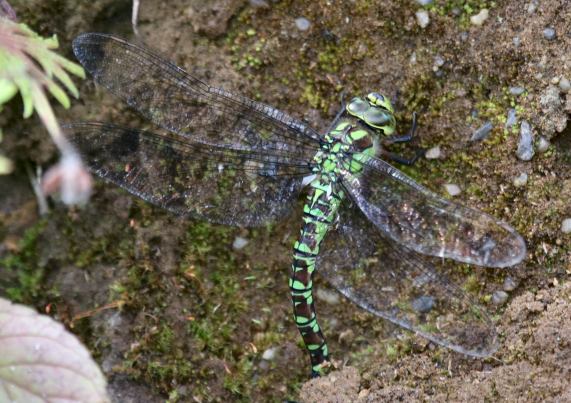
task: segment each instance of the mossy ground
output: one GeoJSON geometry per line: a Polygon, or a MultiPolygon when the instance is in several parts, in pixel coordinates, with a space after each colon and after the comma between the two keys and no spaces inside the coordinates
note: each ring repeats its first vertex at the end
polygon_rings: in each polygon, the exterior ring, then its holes
{"type": "MultiPolygon", "coordinates": [[[[414,1],[303,2],[287,0],[259,9],[244,5],[228,20],[213,20],[227,27],[222,35],[206,35],[192,28],[188,2],[142,3],[140,28],[142,39],[184,67],[207,80],[272,105],[310,122],[316,129],[324,129],[339,108],[341,98],[380,89],[394,100],[400,127],[406,130],[413,110],[420,114],[420,133],[416,145],[429,148],[440,144],[444,157],[435,161],[422,159],[412,167],[399,167],[416,180],[441,194],[443,183],[457,183],[463,191],[457,200],[508,221],[526,238],[529,250],[528,262],[509,272],[455,266],[453,279],[483,304],[501,325],[503,309],[495,312],[489,298],[509,274],[520,284],[510,298],[566,282],[569,275],[570,239],[559,231],[561,220],[570,215],[571,177],[568,170],[571,158],[565,132],[556,137],[549,150],[526,164],[515,159],[518,132],[502,128],[508,108],[517,108],[519,117],[533,121],[538,112],[538,97],[546,83],[529,74],[542,55],[535,44],[525,41],[518,52],[509,47],[511,37],[494,30],[495,16],[525,18],[517,2],[465,1],[436,1],[428,8],[432,22],[425,31],[417,26],[414,14],[419,8],[414,1]],[[470,134],[488,120],[495,126],[484,142],[469,142],[470,134]],[[491,18],[483,27],[470,27],[469,18],[484,7],[490,8],[491,18]],[[523,171],[529,174],[529,183],[521,189],[513,186],[513,178],[523,171]],[[293,21],[300,16],[312,22],[309,31],[298,31],[293,21]],[[522,83],[528,92],[513,97],[507,88],[522,83]],[[462,38],[464,32],[478,41],[474,46],[462,38]],[[435,70],[436,55],[446,62],[435,70]]],[[[48,217],[13,233],[16,207],[0,215],[0,242],[16,246],[0,249],[0,266],[8,276],[0,283],[1,293],[54,315],[78,333],[102,365],[112,385],[127,378],[127,385],[144,385],[146,401],[282,400],[296,397],[307,376],[307,358],[292,320],[287,283],[292,245],[300,227],[299,212],[276,225],[251,230],[231,228],[171,216],[128,196],[124,192],[101,185],[87,208],[69,211],[57,204],[48,217]],[[239,252],[230,247],[237,235],[249,239],[249,244],[239,252]],[[274,360],[262,360],[263,352],[277,348],[274,360]]],[[[334,356],[360,368],[363,388],[372,388],[396,366],[403,384],[416,384],[413,374],[429,362],[445,379],[501,364],[492,359],[474,363],[405,333],[391,338],[392,327],[344,301],[339,305],[317,300],[320,319],[334,356]]],[[[65,47],[79,31],[100,30],[129,33],[129,1],[107,10],[105,0],[86,3],[59,0],[32,15],[29,2],[16,11],[35,28],[48,33],[58,29],[65,47]],[[49,14],[56,14],[67,23],[55,26],[49,14]]],[[[68,120],[136,121],[114,100],[86,84],[82,88],[83,100],[69,112],[57,111],[68,120]]],[[[28,124],[34,134],[16,142],[12,133],[21,131],[22,125],[12,113],[12,126],[5,128],[6,142],[12,141],[21,161],[46,142],[39,127],[28,124]]],[[[563,73],[562,66],[546,66],[545,77],[563,73]]],[[[44,154],[30,159],[42,162],[48,159],[44,154]]],[[[511,351],[504,356],[525,357],[511,351]]],[[[396,150],[405,154],[411,150],[403,147],[396,150]]],[[[316,288],[328,287],[318,280],[316,288]]],[[[435,381],[433,388],[446,388],[435,381]]]]}

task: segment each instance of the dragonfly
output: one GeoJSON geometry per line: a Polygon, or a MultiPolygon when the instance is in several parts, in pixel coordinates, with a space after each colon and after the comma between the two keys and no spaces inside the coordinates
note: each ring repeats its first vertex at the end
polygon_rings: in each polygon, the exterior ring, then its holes
{"type": "Polygon", "coordinates": [[[502,268],[520,263],[526,255],[526,245],[522,237],[508,224],[480,211],[454,203],[421,186],[386,160],[413,163],[390,151],[390,145],[412,139],[416,129],[416,113],[409,134],[397,135],[394,109],[389,99],[377,92],[355,97],[343,107],[329,128],[320,134],[306,123],[270,106],[207,84],[147,48],[107,34],[83,33],[74,40],[73,49],[77,58],[94,80],[162,130],[150,131],[99,122],[67,123],[65,130],[93,172],[146,201],[184,217],[197,218],[220,224],[248,227],[259,226],[282,219],[291,211],[301,193],[306,192],[300,234],[294,245],[289,283],[294,319],[309,354],[312,376],[318,376],[331,368],[330,352],[316,314],[313,290],[314,275],[317,271],[346,298],[367,311],[444,347],[473,357],[487,357],[497,350],[498,342],[495,327],[483,308],[449,280],[439,265],[446,259],[478,266],[502,268]]]}

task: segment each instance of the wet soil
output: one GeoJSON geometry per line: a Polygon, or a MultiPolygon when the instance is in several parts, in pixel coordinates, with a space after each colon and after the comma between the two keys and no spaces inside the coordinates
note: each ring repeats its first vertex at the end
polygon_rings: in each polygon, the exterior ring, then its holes
{"type": "MultiPolygon", "coordinates": [[[[308,382],[308,362],[292,319],[287,282],[291,251],[300,223],[299,209],[283,222],[259,229],[231,228],[178,218],[146,204],[109,185],[99,184],[88,206],[72,210],[54,201],[49,216],[39,217],[27,173],[37,165],[45,167],[57,159],[46,133],[36,119],[21,121],[21,108],[16,101],[2,110],[3,151],[19,163],[16,175],[0,178],[0,295],[31,305],[64,322],[90,348],[108,378],[110,393],[115,401],[320,401],[571,401],[571,286],[571,235],[561,232],[562,220],[571,217],[571,125],[571,91],[563,91],[562,78],[571,79],[571,3],[567,0],[520,1],[436,0],[427,8],[431,22],[421,29],[414,14],[422,8],[416,1],[284,1],[194,0],[140,1],[139,38],[135,38],[130,25],[131,1],[12,0],[19,17],[43,35],[58,33],[63,54],[71,58],[70,40],[81,31],[103,31],[143,42],[203,80],[278,107],[323,131],[338,110],[341,97],[381,90],[393,99],[400,125],[406,128],[413,110],[420,114],[419,145],[427,149],[440,145],[441,157],[421,160],[413,167],[398,167],[432,190],[445,195],[444,184],[453,182],[463,189],[456,201],[485,211],[512,224],[527,239],[528,257],[520,266],[502,271],[463,267],[455,280],[487,309],[498,327],[501,346],[494,356],[480,361],[431,345],[366,313],[340,297],[319,278],[315,287],[324,291],[316,302],[337,368],[330,375],[308,382]],[[516,158],[520,126],[504,129],[508,108],[532,125],[536,142],[543,135],[551,144],[527,163],[516,158]],[[474,131],[489,120],[495,126],[485,141],[469,141],[474,131]],[[489,8],[489,16],[480,27],[469,20],[483,8],[489,8]],[[509,298],[499,306],[492,303],[492,294],[505,288],[509,298]],[[310,22],[309,30],[301,31],[294,21],[301,16],[310,22]],[[237,236],[249,241],[243,249],[231,248],[237,236]],[[517,188],[512,181],[524,172],[528,183],[517,188]],[[555,38],[546,39],[544,28],[554,28],[555,38]]],[[[61,121],[94,120],[119,122],[143,128],[151,127],[87,79],[80,87],[81,97],[68,111],[55,107],[61,121]]]]}

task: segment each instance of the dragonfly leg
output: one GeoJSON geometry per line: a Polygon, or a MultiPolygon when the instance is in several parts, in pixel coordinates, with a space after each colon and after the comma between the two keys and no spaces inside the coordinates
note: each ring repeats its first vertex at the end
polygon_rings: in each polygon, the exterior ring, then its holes
{"type": "Polygon", "coordinates": [[[341,100],[342,106],[341,108],[332,122],[328,128],[325,132],[326,133],[330,133],[338,124],[338,123],[345,112],[346,108],[346,105],[344,100],[345,92],[342,92],[341,96],[341,100]]]}
{"type": "Polygon", "coordinates": [[[405,165],[411,166],[424,154],[425,150],[421,148],[417,148],[415,154],[411,157],[404,157],[400,155],[391,152],[381,148],[380,154],[381,158],[385,159],[405,165]]]}
{"type": "Polygon", "coordinates": [[[381,138],[381,142],[383,146],[390,146],[391,144],[400,143],[410,142],[415,136],[417,128],[417,113],[413,111],[412,119],[412,123],[411,128],[407,134],[403,135],[390,135],[392,136],[381,138]]]}

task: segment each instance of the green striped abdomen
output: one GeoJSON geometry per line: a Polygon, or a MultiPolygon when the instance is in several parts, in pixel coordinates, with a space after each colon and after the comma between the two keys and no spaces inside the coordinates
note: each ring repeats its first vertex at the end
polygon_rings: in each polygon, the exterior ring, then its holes
{"type": "Polygon", "coordinates": [[[294,253],[290,283],[294,312],[295,321],[310,355],[313,375],[320,374],[324,362],[328,360],[328,348],[321,330],[317,321],[312,292],[313,276],[316,266],[316,261],[321,243],[335,219],[341,201],[344,193],[332,191],[333,184],[320,178],[313,181],[304,207],[303,222],[299,240],[294,244],[294,253]]]}
{"type": "Polygon", "coordinates": [[[355,127],[350,121],[344,120],[337,124],[333,130],[325,136],[325,144],[322,150],[314,157],[316,178],[310,183],[310,189],[304,206],[303,223],[299,239],[294,246],[294,253],[290,283],[295,321],[310,355],[313,376],[319,375],[329,359],[327,344],[317,320],[312,291],[313,283],[313,275],[316,269],[316,263],[321,244],[336,218],[339,207],[345,195],[338,182],[338,170],[342,168],[355,173],[362,169],[360,162],[375,152],[375,144],[368,131],[355,127]]]}

